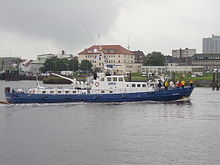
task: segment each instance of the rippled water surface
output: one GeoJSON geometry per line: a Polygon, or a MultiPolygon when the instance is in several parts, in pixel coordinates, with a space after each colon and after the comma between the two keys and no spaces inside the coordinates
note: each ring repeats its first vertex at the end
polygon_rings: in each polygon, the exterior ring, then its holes
{"type": "MultiPolygon", "coordinates": [[[[189,102],[157,103],[138,102],[126,103],[110,103],[106,104],[84,103],[52,104],[36,104],[8,105],[0,104],[0,165],[84,165],[88,164],[97,165],[125,165],[129,164],[172,165],[220,165],[220,91],[213,91],[209,88],[196,88],[193,93],[189,102]]],[[[37,83],[30,81],[8,82],[0,81],[0,100],[4,99],[3,91],[5,86],[30,87],[37,83]]]]}

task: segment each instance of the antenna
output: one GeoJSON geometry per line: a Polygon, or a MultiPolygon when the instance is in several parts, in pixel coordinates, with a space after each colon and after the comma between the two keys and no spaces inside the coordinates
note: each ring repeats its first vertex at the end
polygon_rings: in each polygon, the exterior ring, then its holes
{"type": "Polygon", "coordinates": [[[102,54],[102,48],[100,42],[100,32],[97,36],[98,38],[99,50],[102,54]]]}
{"type": "Polygon", "coordinates": [[[130,49],[130,39],[128,37],[128,46],[127,47],[129,51],[130,49]]]}
{"type": "Polygon", "coordinates": [[[88,29],[86,25],[80,17],[78,15],[78,18],[80,22],[84,28],[85,30],[93,41],[94,43],[95,41],[95,39],[94,38],[88,29]]]}

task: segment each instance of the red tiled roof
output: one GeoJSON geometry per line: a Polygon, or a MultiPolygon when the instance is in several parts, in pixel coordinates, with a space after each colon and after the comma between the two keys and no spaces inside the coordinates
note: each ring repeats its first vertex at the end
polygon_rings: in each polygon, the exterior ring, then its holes
{"type": "MultiPolygon", "coordinates": [[[[102,52],[105,54],[124,54],[133,55],[133,53],[127,49],[119,45],[101,45],[102,52]],[[109,50],[114,50],[112,51],[109,50]]],[[[86,49],[79,53],[79,55],[88,54],[100,54],[99,49],[100,49],[100,45],[94,45],[86,49]],[[98,50],[96,51],[93,50],[98,50]]]]}

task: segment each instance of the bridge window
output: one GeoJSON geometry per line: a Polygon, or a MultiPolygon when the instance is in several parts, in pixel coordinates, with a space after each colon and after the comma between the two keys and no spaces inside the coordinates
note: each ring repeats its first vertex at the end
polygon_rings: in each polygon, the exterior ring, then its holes
{"type": "Polygon", "coordinates": [[[104,81],[104,78],[99,79],[102,81],[104,81]]]}
{"type": "Polygon", "coordinates": [[[65,91],[65,93],[69,93],[69,91],[65,91]]]}
{"type": "Polygon", "coordinates": [[[119,77],[119,81],[123,81],[123,78],[121,77],[119,77]]]}
{"type": "Polygon", "coordinates": [[[47,91],[42,91],[43,94],[47,93],[45,92],[47,91]]]}
{"type": "Polygon", "coordinates": [[[109,91],[109,93],[113,93],[113,91],[109,91]]]}
{"type": "Polygon", "coordinates": [[[117,77],[115,77],[114,76],[113,81],[117,81],[117,77]]]}
{"type": "Polygon", "coordinates": [[[132,84],[132,87],[136,87],[136,84],[132,84]]]}
{"type": "Polygon", "coordinates": [[[146,87],[146,84],[142,84],[142,87],[146,87]]]}
{"type": "Polygon", "coordinates": [[[137,84],[137,87],[141,87],[141,84],[137,84]]]}
{"type": "Polygon", "coordinates": [[[105,91],[101,91],[101,93],[105,93],[105,91]]]}
{"type": "Polygon", "coordinates": [[[51,94],[55,92],[54,91],[50,91],[51,94]]]}
{"type": "Polygon", "coordinates": [[[61,91],[58,91],[58,93],[61,93],[61,91]]]}
{"type": "Polygon", "coordinates": [[[71,92],[74,93],[76,93],[76,91],[71,92]]]}
{"type": "Polygon", "coordinates": [[[111,81],[111,78],[109,77],[108,76],[107,81],[111,81]]]}

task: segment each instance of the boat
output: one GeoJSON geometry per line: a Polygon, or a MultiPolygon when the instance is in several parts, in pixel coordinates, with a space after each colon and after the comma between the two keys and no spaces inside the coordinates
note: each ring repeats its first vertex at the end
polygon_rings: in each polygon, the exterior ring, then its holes
{"type": "Polygon", "coordinates": [[[145,82],[129,82],[125,81],[125,77],[121,75],[116,75],[103,73],[99,73],[87,78],[87,82],[80,81],[56,74],[53,75],[69,80],[72,82],[71,86],[67,88],[62,86],[54,87],[55,88],[41,86],[37,83],[37,87],[28,89],[16,89],[9,87],[5,87],[5,93],[6,99],[8,103],[16,104],[23,103],[55,103],[78,102],[115,102],[154,101],[172,101],[179,100],[185,98],[189,98],[195,86],[175,87],[170,87],[167,89],[158,87],[158,83],[165,81],[161,78],[152,80],[145,82]]]}

